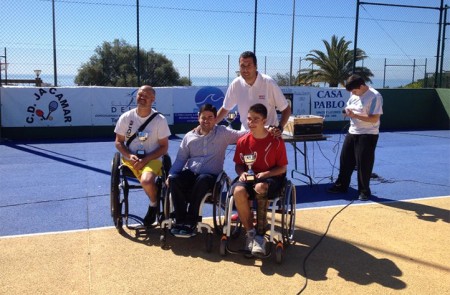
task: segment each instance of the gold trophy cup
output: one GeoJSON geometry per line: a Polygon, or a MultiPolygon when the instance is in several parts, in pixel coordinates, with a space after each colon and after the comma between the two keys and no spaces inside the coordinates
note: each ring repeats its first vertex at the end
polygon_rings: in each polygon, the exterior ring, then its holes
{"type": "Polygon", "coordinates": [[[256,160],[257,156],[257,154],[258,153],[254,152],[251,154],[243,155],[241,152],[240,156],[241,160],[248,166],[248,169],[246,179],[247,182],[251,182],[255,181],[255,174],[253,170],[252,171],[252,166],[256,160]]]}
{"type": "Polygon", "coordinates": [[[236,119],[237,115],[237,111],[233,111],[235,112],[229,112],[226,117],[225,120],[227,121],[228,125],[228,127],[232,128],[231,127],[232,122],[236,119]]]}

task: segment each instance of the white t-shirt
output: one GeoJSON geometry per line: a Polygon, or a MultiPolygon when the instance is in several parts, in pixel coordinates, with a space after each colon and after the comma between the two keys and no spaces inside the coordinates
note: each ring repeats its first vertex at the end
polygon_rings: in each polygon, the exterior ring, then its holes
{"type": "Polygon", "coordinates": [[[237,105],[242,125],[242,129],[248,130],[247,120],[246,120],[249,108],[256,103],[260,103],[266,106],[268,113],[266,125],[271,125],[278,126],[279,123],[276,110],[282,111],[289,106],[288,102],[281,90],[274,80],[269,76],[258,72],[255,83],[251,86],[240,76],[234,79],[228,88],[224,99],[223,106],[226,110],[232,110],[237,105]]]}
{"type": "MultiPolygon", "coordinates": [[[[367,117],[370,115],[382,115],[383,113],[382,107],[383,103],[383,99],[381,95],[378,91],[371,87],[361,96],[351,95],[347,103],[346,109],[351,109],[355,114],[367,117]]],[[[380,119],[375,123],[366,122],[355,118],[350,118],[350,123],[349,134],[379,134],[380,119]]]]}
{"type": "MultiPolygon", "coordinates": [[[[168,137],[171,135],[166,118],[162,114],[158,114],[150,121],[143,131],[148,133],[148,138],[143,143],[144,149],[146,153],[150,153],[159,147],[158,140],[168,137]]],[[[124,113],[119,117],[114,130],[115,133],[120,135],[125,136],[125,143],[138,129],[155,111],[153,108],[150,115],[146,117],[140,117],[137,113],[137,109],[135,108],[124,113]]],[[[131,153],[135,153],[140,148],[141,142],[137,136],[130,144],[128,147],[131,153]]]]}

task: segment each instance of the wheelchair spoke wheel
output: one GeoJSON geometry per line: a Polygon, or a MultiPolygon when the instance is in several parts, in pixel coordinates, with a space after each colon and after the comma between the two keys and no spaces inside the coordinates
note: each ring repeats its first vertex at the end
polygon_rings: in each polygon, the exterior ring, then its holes
{"type": "Polygon", "coordinates": [[[291,181],[287,181],[285,190],[285,194],[284,199],[281,203],[282,203],[282,223],[281,221],[282,230],[283,242],[286,246],[293,243],[294,239],[295,226],[296,206],[296,190],[294,186],[291,181]]]}
{"type": "Polygon", "coordinates": [[[121,228],[123,224],[121,213],[120,190],[119,186],[120,184],[120,168],[119,170],[120,162],[120,153],[116,152],[112,161],[111,174],[111,180],[110,201],[111,217],[112,217],[114,224],[117,229],[121,228]]]}
{"type": "Polygon", "coordinates": [[[165,193],[163,197],[163,219],[166,220],[170,218],[171,218],[171,206],[170,197],[170,193],[168,189],[167,189],[164,191],[165,193]]]}
{"type": "Polygon", "coordinates": [[[230,186],[230,181],[227,175],[223,173],[220,181],[215,184],[213,191],[213,218],[214,228],[217,235],[222,235],[224,222],[225,218],[225,211],[227,198],[227,194],[229,190],[230,186]]]}

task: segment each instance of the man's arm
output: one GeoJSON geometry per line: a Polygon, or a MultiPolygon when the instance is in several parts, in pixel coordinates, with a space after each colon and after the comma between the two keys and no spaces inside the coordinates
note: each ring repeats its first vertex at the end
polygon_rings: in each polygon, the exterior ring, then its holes
{"type": "Polygon", "coordinates": [[[221,107],[218,112],[216,118],[216,124],[219,124],[225,117],[229,112],[229,110],[228,110],[223,107],[221,107]]]}
{"type": "Polygon", "coordinates": [[[240,181],[245,181],[246,179],[246,166],[243,164],[235,164],[235,169],[236,173],[238,176],[240,181]]]}
{"type": "Polygon", "coordinates": [[[346,109],[346,113],[345,116],[347,116],[351,118],[355,118],[365,122],[373,123],[377,123],[380,119],[381,114],[371,114],[366,117],[367,116],[362,116],[354,113],[353,110],[349,109],[346,109]]]}
{"type": "Polygon", "coordinates": [[[137,159],[137,160],[134,159],[135,155],[134,155],[132,160],[135,161],[133,165],[135,169],[139,170],[144,168],[145,165],[150,161],[158,158],[162,156],[167,153],[168,149],[168,137],[162,139],[158,139],[159,147],[150,153],[145,155],[145,157],[141,159],[137,159]]]}
{"type": "Polygon", "coordinates": [[[131,155],[132,155],[127,147],[126,148],[125,141],[125,136],[117,134],[116,133],[115,145],[116,149],[121,153],[123,157],[130,159],[131,159],[131,155]]]}
{"type": "Polygon", "coordinates": [[[168,149],[169,142],[168,137],[164,137],[166,138],[158,139],[158,141],[159,147],[150,153],[145,156],[143,160],[144,160],[147,162],[151,160],[159,158],[165,154],[167,153],[168,149]]]}
{"type": "Polygon", "coordinates": [[[284,127],[287,123],[291,114],[291,109],[289,105],[281,112],[280,126],[284,128],[284,127]]]}
{"type": "Polygon", "coordinates": [[[285,174],[287,170],[287,166],[277,166],[268,171],[261,172],[256,175],[256,178],[266,178],[273,177],[285,174]]]}
{"type": "Polygon", "coordinates": [[[282,115],[279,124],[279,126],[270,126],[268,130],[270,132],[276,137],[280,137],[284,128],[284,127],[287,123],[291,114],[291,110],[289,106],[289,104],[281,113],[282,115]],[[281,127],[281,129],[279,128],[277,127],[281,127]]]}

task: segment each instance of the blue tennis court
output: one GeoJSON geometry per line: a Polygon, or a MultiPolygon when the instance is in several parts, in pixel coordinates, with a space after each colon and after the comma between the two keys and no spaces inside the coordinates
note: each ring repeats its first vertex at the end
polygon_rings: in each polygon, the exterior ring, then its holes
{"type": "MultiPolygon", "coordinates": [[[[0,215],[2,219],[0,226],[0,236],[6,236],[87,229],[113,226],[109,210],[110,178],[110,166],[115,149],[112,138],[107,140],[89,141],[30,142],[3,142],[0,146],[0,215]]],[[[371,184],[374,202],[386,202],[416,198],[429,198],[450,195],[450,130],[441,131],[423,131],[381,132],[378,144],[373,178],[371,184]]],[[[340,148],[345,135],[339,134],[330,134],[327,141],[307,142],[307,173],[312,177],[313,185],[306,185],[307,179],[298,174],[293,181],[297,188],[297,208],[310,208],[346,204],[357,196],[357,190],[352,190],[346,195],[332,195],[326,193],[326,189],[337,176],[338,172],[340,148]]],[[[132,214],[144,216],[148,205],[148,199],[142,191],[136,191],[131,194],[130,203],[132,214]]],[[[225,170],[231,178],[235,177],[233,160],[234,146],[230,146],[225,161],[225,170]]],[[[181,135],[170,138],[169,154],[174,160],[181,139],[181,135]]],[[[287,143],[288,156],[290,160],[289,171],[293,169],[294,149],[287,143]]],[[[303,158],[299,156],[299,169],[303,169],[303,158]]],[[[355,176],[351,187],[356,185],[355,176]]]]}

